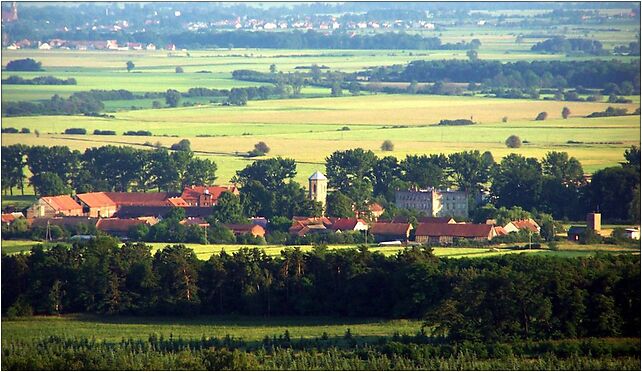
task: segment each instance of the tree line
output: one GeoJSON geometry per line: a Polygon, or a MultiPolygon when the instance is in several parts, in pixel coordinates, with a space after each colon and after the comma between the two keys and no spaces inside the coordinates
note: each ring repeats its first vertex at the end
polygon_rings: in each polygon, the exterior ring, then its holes
{"type": "Polygon", "coordinates": [[[204,261],[198,260],[193,250],[181,245],[170,245],[151,254],[150,247],[141,243],[121,245],[111,238],[101,237],[71,247],[56,245],[47,250],[38,244],[29,254],[2,255],[2,309],[17,314],[60,314],[84,312],[102,314],[164,315],[235,314],[271,316],[309,315],[424,319],[434,336],[445,336],[454,341],[494,341],[596,337],[640,337],[640,257],[632,255],[610,255],[581,258],[565,258],[522,254],[486,258],[438,259],[429,248],[408,248],[391,257],[363,248],[331,251],[321,245],[306,253],[297,248],[286,248],[275,258],[258,249],[243,249],[232,254],[221,252],[204,261]]]}
{"type": "Polygon", "coordinates": [[[575,38],[555,37],[537,43],[531,47],[531,51],[550,53],[580,53],[592,55],[609,55],[608,51],[604,50],[601,41],[591,39],[575,38]]]}
{"type": "Polygon", "coordinates": [[[19,76],[13,76],[13,75],[5,79],[2,79],[2,84],[13,85],[76,85],[77,83],[75,78],[60,79],[52,76],[43,76],[35,77],[31,79],[26,79],[19,76]]]}
{"type": "Polygon", "coordinates": [[[640,93],[640,59],[627,62],[613,60],[565,61],[535,61],[527,62],[523,61],[502,63],[498,61],[477,60],[471,61],[458,60],[414,61],[405,66],[397,65],[386,67],[382,66],[359,72],[357,75],[367,77],[370,81],[413,82],[434,82],[443,81],[480,84],[486,88],[576,88],[581,87],[603,89],[612,84],[619,86],[626,84],[632,85],[634,94],[640,93]]]}
{"type": "Polygon", "coordinates": [[[184,186],[196,184],[200,185],[213,183],[216,178],[216,164],[211,160],[198,158],[188,149],[171,152],[164,148],[157,148],[151,151],[136,149],[129,147],[106,146],[87,149],[83,152],[71,150],[66,146],[28,146],[18,145],[2,146],[2,185],[5,192],[17,187],[24,195],[24,187],[28,184],[33,186],[37,194],[42,196],[68,194],[73,190],[77,193],[97,191],[145,191],[157,189],[159,191],[181,191],[184,186]],[[31,176],[26,180],[25,167],[29,169],[31,176]]]}

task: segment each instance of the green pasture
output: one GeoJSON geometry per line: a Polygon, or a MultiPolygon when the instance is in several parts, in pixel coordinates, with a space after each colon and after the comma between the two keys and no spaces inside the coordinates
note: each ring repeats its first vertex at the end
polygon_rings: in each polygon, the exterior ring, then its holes
{"type": "Polygon", "coordinates": [[[222,338],[227,335],[247,341],[260,341],[266,336],[270,337],[282,335],[287,329],[293,339],[319,337],[325,332],[330,337],[343,337],[348,328],[353,336],[370,337],[391,336],[396,332],[403,334],[416,334],[421,328],[422,322],[417,320],[392,320],[361,318],[311,317],[278,317],[274,318],[233,316],[184,318],[104,316],[80,315],[66,315],[64,316],[43,316],[15,319],[2,318],[2,342],[25,340],[51,336],[94,338],[98,340],[119,341],[123,339],[146,339],[153,334],[167,338],[199,339],[204,336],[222,338]]]}

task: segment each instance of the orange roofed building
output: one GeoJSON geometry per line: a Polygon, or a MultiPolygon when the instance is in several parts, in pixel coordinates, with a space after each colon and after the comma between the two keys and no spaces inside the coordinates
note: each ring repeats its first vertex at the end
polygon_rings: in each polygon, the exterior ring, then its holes
{"type": "Polygon", "coordinates": [[[50,196],[42,197],[35,203],[27,209],[27,218],[64,216],[79,216],[83,215],[83,208],[73,198],[68,195],[62,195],[58,196],[50,196]]]}
{"type": "Polygon", "coordinates": [[[218,199],[223,192],[230,192],[238,196],[239,192],[237,186],[231,185],[233,186],[197,186],[185,187],[180,197],[188,206],[209,207],[215,205],[218,199]]]}

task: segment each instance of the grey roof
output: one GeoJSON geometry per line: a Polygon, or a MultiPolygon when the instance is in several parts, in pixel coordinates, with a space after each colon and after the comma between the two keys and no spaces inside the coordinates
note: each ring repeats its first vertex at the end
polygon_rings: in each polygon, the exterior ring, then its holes
{"type": "Polygon", "coordinates": [[[321,171],[316,171],[316,172],[312,174],[309,178],[309,180],[327,180],[327,177],[320,172],[321,171]]]}

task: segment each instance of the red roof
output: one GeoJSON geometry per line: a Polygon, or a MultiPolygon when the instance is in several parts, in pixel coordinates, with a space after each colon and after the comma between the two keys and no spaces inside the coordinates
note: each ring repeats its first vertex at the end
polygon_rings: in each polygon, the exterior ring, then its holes
{"type": "Polygon", "coordinates": [[[367,225],[365,221],[361,219],[353,218],[331,218],[330,220],[332,223],[330,229],[335,231],[339,230],[343,231],[354,230],[357,224],[360,222],[365,225],[367,225]]]}
{"type": "Polygon", "coordinates": [[[407,235],[412,226],[408,223],[396,223],[378,222],[371,225],[370,233],[374,235],[407,235]]]}
{"type": "Polygon", "coordinates": [[[163,192],[150,192],[146,193],[142,192],[104,192],[117,206],[163,206],[172,205],[166,200],[174,195],[163,192]]]}
{"type": "Polygon", "coordinates": [[[115,207],[116,203],[111,199],[107,195],[106,193],[102,192],[93,192],[91,193],[77,194],[78,199],[79,199],[85,204],[91,208],[111,207],[115,207]]]}
{"type": "Polygon", "coordinates": [[[416,230],[416,236],[426,236],[435,237],[444,236],[470,238],[489,237],[493,228],[493,225],[481,224],[446,224],[422,223],[424,224],[419,224],[416,230]]]}
{"type": "Polygon", "coordinates": [[[172,197],[167,199],[168,204],[174,206],[180,207],[181,206],[189,206],[189,205],[185,200],[180,197],[172,197]]]}
{"type": "Polygon", "coordinates": [[[495,226],[494,228],[497,235],[504,236],[502,235],[507,235],[508,233],[503,227],[499,226],[495,226]]]}
{"type": "Polygon", "coordinates": [[[2,223],[6,223],[9,224],[13,222],[16,218],[11,214],[9,213],[5,214],[3,213],[1,217],[2,223]]]}
{"type": "Polygon", "coordinates": [[[82,210],[82,207],[72,198],[68,195],[62,195],[58,196],[53,196],[43,197],[41,198],[55,210],[58,211],[79,210],[82,210]]]}
{"type": "Polygon", "coordinates": [[[145,221],[137,219],[127,219],[110,218],[106,219],[99,219],[96,225],[97,230],[112,232],[128,232],[131,227],[146,223],[145,221]]]}
{"type": "Polygon", "coordinates": [[[207,192],[212,195],[212,199],[213,201],[217,200],[222,193],[227,191],[231,192],[236,195],[239,195],[239,192],[236,186],[193,186],[189,187],[185,187],[181,196],[182,199],[189,203],[191,201],[197,201],[201,195],[207,192]]]}
{"type": "Polygon", "coordinates": [[[527,229],[531,231],[536,233],[539,232],[538,226],[534,221],[528,220],[519,220],[515,221],[511,221],[515,227],[521,230],[522,229],[527,229]]]}

